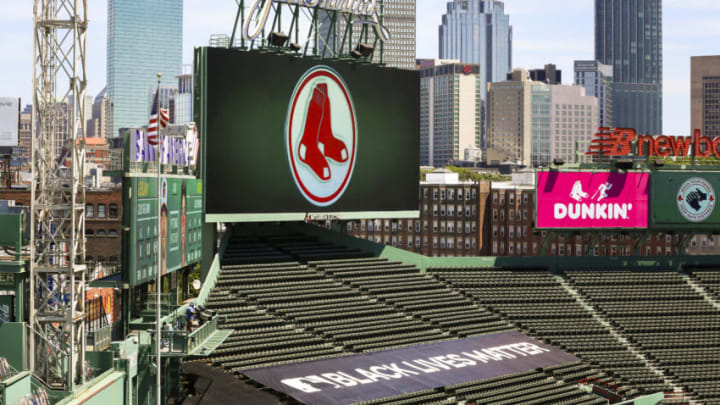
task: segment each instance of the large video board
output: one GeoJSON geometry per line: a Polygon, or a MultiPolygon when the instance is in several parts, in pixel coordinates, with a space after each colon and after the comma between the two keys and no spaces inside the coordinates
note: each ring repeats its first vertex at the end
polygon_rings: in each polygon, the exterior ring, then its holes
{"type": "Polygon", "coordinates": [[[711,172],[681,171],[673,172],[668,171],[654,174],[652,181],[652,196],[651,203],[652,209],[651,222],[654,227],[669,229],[695,229],[717,230],[720,225],[720,209],[716,209],[716,190],[720,190],[720,172],[711,172]]]}
{"type": "Polygon", "coordinates": [[[648,227],[649,173],[583,172],[552,172],[545,171],[537,173],[537,210],[536,227],[554,229],[632,228],[643,229],[648,227]]]}
{"type": "Polygon", "coordinates": [[[418,216],[419,150],[419,72],[380,67],[365,63],[339,62],[285,55],[214,48],[197,49],[199,96],[196,100],[204,157],[207,221],[282,220],[302,219],[309,213],[330,213],[340,218],[370,217],[391,212],[394,217],[418,216]]]}
{"type": "MultiPolygon", "coordinates": [[[[202,197],[203,189],[201,180],[190,178],[163,178],[161,189],[162,208],[160,210],[163,265],[162,274],[166,274],[196,263],[201,260],[202,220],[202,197]]],[[[126,180],[124,187],[125,227],[129,228],[129,237],[126,242],[124,266],[127,272],[126,279],[133,286],[155,279],[157,264],[157,244],[158,198],[156,177],[133,177],[126,180]]]]}

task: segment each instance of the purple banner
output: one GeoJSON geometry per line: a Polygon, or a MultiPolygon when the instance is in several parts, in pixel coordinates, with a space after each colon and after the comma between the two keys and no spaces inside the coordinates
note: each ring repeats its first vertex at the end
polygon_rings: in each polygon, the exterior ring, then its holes
{"type": "Polygon", "coordinates": [[[528,337],[518,331],[414,346],[398,349],[288,365],[246,370],[242,372],[254,380],[307,404],[328,405],[340,405],[383,398],[451,385],[480,380],[578,361],[577,357],[528,337]]]}

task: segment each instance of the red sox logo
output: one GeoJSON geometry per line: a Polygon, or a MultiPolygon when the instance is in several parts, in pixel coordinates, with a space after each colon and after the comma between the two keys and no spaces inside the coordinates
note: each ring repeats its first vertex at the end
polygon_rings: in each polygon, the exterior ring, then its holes
{"type": "Polygon", "coordinates": [[[296,86],[290,102],[285,127],[285,142],[289,165],[295,182],[302,195],[312,204],[321,207],[331,206],[342,196],[350,181],[356,160],[358,134],[356,114],[349,90],[339,74],[327,66],[317,66],[312,68],[303,75],[296,86]]]}

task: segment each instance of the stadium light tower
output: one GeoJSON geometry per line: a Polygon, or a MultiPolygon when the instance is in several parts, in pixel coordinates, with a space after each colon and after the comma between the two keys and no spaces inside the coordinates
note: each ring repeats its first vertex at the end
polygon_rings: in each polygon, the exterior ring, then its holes
{"type": "Polygon", "coordinates": [[[34,374],[51,387],[72,390],[76,384],[83,382],[85,357],[85,196],[84,178],[86,120],[85,113],[87,0],[34,0],[32,160],[31,217],[31,256],[30,265],[29,365],[34,374]]]}

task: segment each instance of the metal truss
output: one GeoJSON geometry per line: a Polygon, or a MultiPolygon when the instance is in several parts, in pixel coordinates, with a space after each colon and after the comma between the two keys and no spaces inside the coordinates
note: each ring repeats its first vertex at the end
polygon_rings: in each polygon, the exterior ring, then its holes
{"type": "Polygon", "coordinates": [[[85,344],[85,189],[84,185],[86,120],[85,113],[87,0],[34,0],[32,169],[33,181],[31,195],[31,243],[28,352],[30,369],[52,389],[70,390],[84,382],[85,344]]]}
{"type": "MultiPolygon", "coordinates": [[[[297,44],[299,49],[292,51],[300,53],[304,56],[312,55],[330,59],[354,59],[351,54],[357,45],[361,43],[369,45],[373,48],[373,55],[360,60],[383,64],[384,44],[379,34],[377,26],[360,23],[357,17],[334,10],[329,10],[313,7],[302,6],[291,2],[274,0],[258,0],[261,9],[266,2],[272,1],[268,23],[258,38],[253,40],[247,40],[244,35],[238,33],[243,31],[246,20],[245,0],[235,0],[237,11],[228,47],[238,47],[242,49],[264,49],[279,48],[271,45],[268,40],[268,35],[273,32],[281,32],[288,35],[288,44],[297,44]],[[283,17],[290,22],[283,23],[283,17]]],[[[379,24],[383,24],[383,6],[381,1],[379,19],[379,24]]],[[[251,5],[257,0],[249,0],[251,5]]]]}

